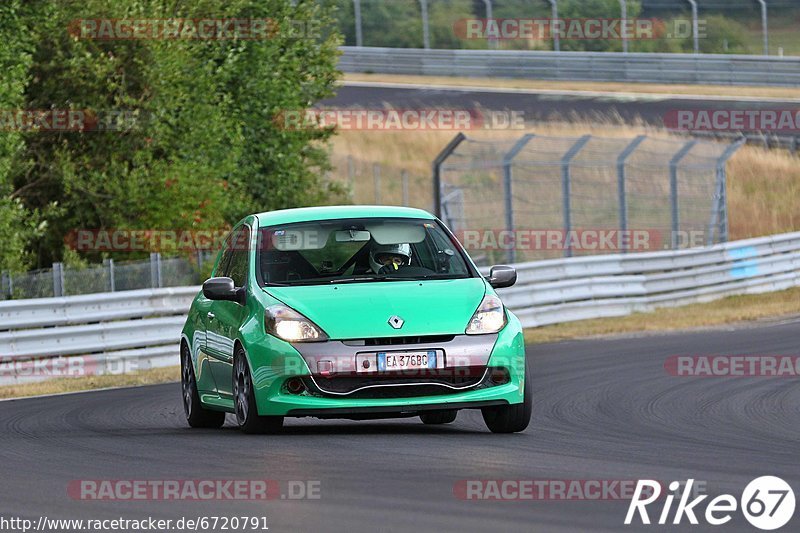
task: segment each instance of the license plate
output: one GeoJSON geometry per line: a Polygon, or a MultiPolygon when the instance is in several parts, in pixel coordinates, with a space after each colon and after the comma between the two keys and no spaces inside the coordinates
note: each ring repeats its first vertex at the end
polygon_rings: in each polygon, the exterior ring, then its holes
{"type": "Polygon", "coordinates": [[[378,371],[409,370],[432,369],[436,369],[436,352],[432,350],[425,352],[380,352],[377,354],[378,358],[378,371]]]}

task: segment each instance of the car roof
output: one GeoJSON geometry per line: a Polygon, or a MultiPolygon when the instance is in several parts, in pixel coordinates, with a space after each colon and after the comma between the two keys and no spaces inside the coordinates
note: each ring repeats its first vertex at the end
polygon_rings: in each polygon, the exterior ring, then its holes
{"type": "Polygon", "coordinates": [[[434,220],[434,216],[426,211],[414,208],[391,206],[380,206],[359,205],[355,206],[329,206],[298,208],[272,211],[256,214],[260,227],[299,222],[334,219],[357,218],[413,218],[434,220]]]}

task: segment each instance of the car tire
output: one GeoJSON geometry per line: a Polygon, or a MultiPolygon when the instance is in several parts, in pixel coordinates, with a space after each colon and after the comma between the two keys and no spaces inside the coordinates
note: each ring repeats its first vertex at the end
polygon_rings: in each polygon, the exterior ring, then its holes
{"type": "Polygon", "coordinates": [[[233,368],[233,389],[234,408],[238,426],[246,434],[262,434],[278,432],[282,428],[284,417],[280,416],[262,416],[258,415],[252,380],[246,355],[244,351],[240,346],[235,353],[233,368]]]}
{"type": "Polygon", "coordinates": [[[526,429],[529,424],[532,412],[532,407],[533,399],[531,374],[526,360],[523,399],[522,403],[492,407],[487,407],[482,409],[483,418],[489,430],[494,433],[511,433],[520,432],[526,429]]]}
{"type": "Polygon", "coordinates": [[[181,344],[181,379],[184,410],[189,426],[195,428],[218,428],[222,427],[225,421],[225,412],[209,410],[202,407],[199,396],[195,374],[188,345],[185,342],[181,344]]]}
{"type": "Polygon", "coordinates": [[[422,422],[427,425],[437,425],[451,423],[456,420],[458,410],[437,410],[435,411],[430,411],[424,412],[419,415],[422,422]]]}

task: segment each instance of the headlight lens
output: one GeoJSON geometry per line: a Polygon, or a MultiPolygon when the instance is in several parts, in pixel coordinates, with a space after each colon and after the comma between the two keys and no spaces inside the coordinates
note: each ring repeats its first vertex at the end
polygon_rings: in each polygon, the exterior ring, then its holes
{"type": "Polygon", "coordinates": [[[328,336],[316,325],[311,321],[296,311],[284,305],[279,304],[268,307],[265,314],[265,328],[267,333],[289,342],[316,342],[328,340],[328,336]]]}
{"type": "Polygon", "coordinates": [[[480,305],[472,317],[464,333],[473,335],[497,333],[506,325],[506,316],[503,304],[497,296],[487,294],[483,299],[480,305]]]}

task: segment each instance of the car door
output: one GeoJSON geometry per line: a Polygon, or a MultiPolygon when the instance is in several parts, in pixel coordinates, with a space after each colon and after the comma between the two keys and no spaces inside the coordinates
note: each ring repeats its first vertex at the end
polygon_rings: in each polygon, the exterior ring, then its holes
{"type": "MultiPolygon", "coordinates": [[[[222,397],[232,397],[232,373],[234,350],[234,343],[240,327],[246,316],[247,311],[245,306],[233,301],[212,301],[207,317],[207,349],[212,374],[217,387],[218,394],[222,397]]],[[[220,276],[232,277],[236,289],[247,285],[247,275],[249,266],[250,230],[249,226],[243,225],[234,230],[231,239],[228,244],[230,258],[220,276]]]]}
{"type": "MultiPolygon", "coordinates": [[[[198,391],[217,393],[217,387],[211,369],[211,363],[212,359],[209,355],[208,340],[207,342],[209,324],[213,316],[212,309],[213,301],[206,298],[201,291],[194,303],[194,307],[198,316],[198,321],[203,325],[195,333],[193,344],[197,344],[199,349],[196,372],[198,391]]],[[[212,276],[222,276],[229,262],[232,250],[230,243],[233,234],[229,234],[224,243],[212,276]]]]}

